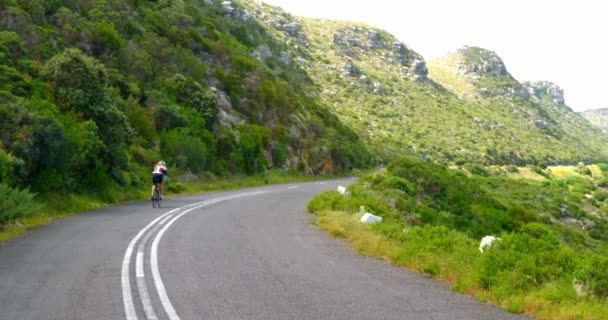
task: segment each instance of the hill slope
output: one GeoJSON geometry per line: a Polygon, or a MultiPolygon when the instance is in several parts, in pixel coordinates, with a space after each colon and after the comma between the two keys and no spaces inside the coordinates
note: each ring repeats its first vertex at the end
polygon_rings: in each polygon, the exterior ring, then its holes
{"type": "Polygon", "coordinates": [[[0,115],[0,182],[13,186],[30,187],[35,191],[60,190],[72,191],[112,184],[138,186],[147,178],[149,166],[162,156],[180,173],[258,173],[273,168],[319,173],[359,167],[407,153],[438,161],[494,163],[570,163],[608,160],[607,137],[565,106],[559,89],[549,83],[525,84],[514,81],[497,55],[479,48],[464,48],[450,56],[427,64],[420,55],[384,31],[361,24],[294,17],[278,8],[254,2],[195,0],[146,2],[109,0],[97,2],[76,0],[72,1],[7,1],[0,3],[0,96],[0,115]]]}
{"type": "Polygon", "coordinates": [[[412,153],[442,161],[471,161],[487,163],[532,163],[542,159],[550,163],[556,163],[605,160],[608,155],[602,148],[608,142],[607,138],[589,127],[585,120],[573,112],[560,101],[551,101],[542,84],[521,84],[511,77],[499,57],[489,51],[476,48],[465,48],[450,57],[430,62],[428,66],[420,55],[384,31],[362,24],[295,17],[273,6],[256,7],[251,5],[257,16],[277,40],[290,46],[289,54],[306,70],[312,81],[322,88],[323,97],[342,121],[352,127],[372,150],[384,157],[389,158],[401,153],[412,153]],[[470,66],[459,72],[458,68],[470,66]]]}
{"type": "Polygon", "coordinates": [[[579,113],[585,118],[592,124],[598,128],[604,133],[608,133],[608,109],[598,109],[594,110],[590,110],[579,113]]]}
{"type": "Polygon", "coordinates": [[[3,1],[0,5],[0,123],[0,182],[19,187],[31,187],[34,191],[61,190],[74,191],[117,183],[123,186],[140,185],[143,179],[148,180],[148,168],[162,156],[179,173],[260,173],[271,167],[319,173],[364,166],[370,161],[370,155],[358,140],[357,135],[330,113],[305,72],[277,56],[268,56],[262,60],[250,55],[262,43],[268,51],[281,51],[284,46],[276,41],[241,7],[207,1],[76,1],[3,1]]]}

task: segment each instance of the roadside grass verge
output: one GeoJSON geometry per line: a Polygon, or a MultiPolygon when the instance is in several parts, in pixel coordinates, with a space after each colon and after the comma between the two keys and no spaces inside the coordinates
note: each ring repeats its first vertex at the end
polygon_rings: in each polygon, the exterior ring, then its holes
{"type": "MultiPolygon", "coordinates": [[[[54,219],[69,216],[83,212],[130,201],[148,200],[151,186],[147,183],[141,183],[135,186],[121,187],[115,184],[99,187],[97,191],[89,190],[78,193],[50,192],[42,194],[36,194],[31,201],[35,202],[38,209],[26,215],[20,216],[0,224],[0,242],[8,240],[23,233],[29,229],[46,224],[54,219]]],[[[196,194],[214,191],[229,190],[272,184],[290,183],[337,178],[341,176],[318,176],[302,175],[298,173],[279,171],[269,171],[269,172],[252,176],[246,176],[242,175],[218,178],[214,176],[208,176],[185,182],[181,182],[172,179],[169,183],[165,192],[169,196],[196,194]]]]}
{"type": "MultiPolygon", "coordinates": [[[[477,242],[458,232],[444,227],[415,227],[402,230],[403,235],[400,240],[395,240],[395,236],[387,236],[385,231],[394,227],[384,225],[385,221],[370,226],[360,223],[356,213],[332,210],[320,210],[314,213],[317,217],[316,223],[312,223],[332,236],[346,240],[353,249],[363,255],[375,257],[412,270],[429,275],[435,278],[449,283],[453,291],[471,295],[480,301],[494,304],[510,312],[531,315],[538,319],[567,320],[585,319],[590,320],[608,319],[608,301],[593,296],[579,297],[574,290],[570,279],[554,281],[524,291],[515,289],[505,283],[485,289],[479,282],[479,271],[483,266],[482,255],[479,251],[477,242]]],[[[510,279],[514,284],[517,279],[510,279]]]]}

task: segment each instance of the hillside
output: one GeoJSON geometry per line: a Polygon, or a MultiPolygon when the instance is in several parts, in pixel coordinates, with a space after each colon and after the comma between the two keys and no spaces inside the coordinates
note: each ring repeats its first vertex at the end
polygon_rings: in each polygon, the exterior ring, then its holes
{"type": "Polygon", "coordinates": [[[322,97],[344,123],[353,128],[373,151],[386,159],[402,153],[412,153],[427,158],[448,162],[471,161],[489,164],[514,163],[520,164],[534,163],[541,159],[551,163],[571,163],[605,160],[608,155],[603,147],[608,139],[589,127],[587,122],[558,100],[552,101],[549,97],[553,92],[545,88],[543,84],[521,84],[510,76],[500,58],[490,51],[476,48],[463,48],[454,55],[427,64],[420,55],[385,31],[362,24],[295,17],[278,8],[266,5],[260,7],[250,4],[255,16],[278,41],[291,47],[286,53],[305,69],[310,77],[322,90],[322,97]]]}
{"type": "Polygon", "coordinates": [[[598,109],[594,110],[590,110],[579,113],[585,118],[593,125],[595,126],[603,132],[608,134],[608,109],[598,109]]]}
{"type": "Polygon", "coordinates": [[[50,190],[71,192],[147,185],[149,168],[162,157],[167,161],[175,174],[256,174],[273,168],[312,173],[331,173],[369,164],[371,157],[354,132],[329,112],[325,102],[318,95],[316,86],[302,69],[279,56],[270,55],[258,60],[251,53],[262,44],[270,52],[281,52],[286,46],[274,40],[245,9],[209,1],[75,1],[3,1],[0,5],[0,145],[0,183],[41,192],[50,190]]]}
{"type": "Polygon", "coordinates": [[[129,188],[140,190],[148,183],[150,166],[161,157],[167,161],[173,174],[181,180],[236,174],[255,175],[272,169],[311,174],[337,173],[388,161],[404,153],[439,162],[497,164],[562,164],[608,160],[607,137],[564,104],[562,90],[550,83],[520,83],[511,77],[501,59],[489,50],[466,47],[447,57],[426,63],[422,56],[384,31],[362,24],[295,17],[278,8],[255,1],[97,1],[75,0],[71,1],[3,1],[0,10],[0,184],[43,194],[50,192],[100,194],[111,199],[105,191],[129,188]]]}

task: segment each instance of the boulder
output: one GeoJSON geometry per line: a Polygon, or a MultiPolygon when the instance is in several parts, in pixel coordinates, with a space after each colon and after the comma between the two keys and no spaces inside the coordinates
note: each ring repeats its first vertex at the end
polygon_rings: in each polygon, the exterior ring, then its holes
{"type": "Polygon", "coordinates": [[[371,224],[375,223],[380,222],[382,221],[382,217],[376,216],[368,212],[362,216],[360,220],[362,223],[371,224]]]}
{"type": "Polygon", "coordinates": [[[297,35],[300,30],[301,30],[302,26],[300,23],[295,22],[291,22],[282,26],[282,29],[289,34],[293,36],[297,35]]]}
{"type": "Polygon", "coordinates": [[[542,129],[547,129],[549,125],[546,121],[542,120],[536,120],[534,123],[537,128],[542,129]]]}
{"type": "Polygon", "coordinates": [[[497,238],[493,236],[486,236],[482,238],[480,244],[479,249],[483,254],[485,246],[486,247],[489,246],[491,247],[492,243],[497,240],[502,240],[499,238],[497,238]]]}
{"type": "Polygon", "coordinates": [[[222,4],[222,8],[224,12],[225,15],[230,15],[235,10],[233,6],[231,1],[223,1],[222,4]]]}

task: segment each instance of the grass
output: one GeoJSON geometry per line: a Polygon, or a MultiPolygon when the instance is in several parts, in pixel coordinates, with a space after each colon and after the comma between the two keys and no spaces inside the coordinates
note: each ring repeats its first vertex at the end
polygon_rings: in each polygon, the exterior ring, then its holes
{"type": "Polygon", "coordinates": [[[442,84],[447,89],[462,98],[472,97],[476,96],[476,87],[468,81],[466,76],[460,75],[457,72],[458,65],[462,62],[458,60],[455,56],[447,56],[442,58],[432,60],[427,63],[430,78],[435,81],[442,84]]]}
{"type": "Polygon", "coordinates": [[[375,227],[366,225],[359,222],[355,215],[347,212],[327,210],[317,212],[318,225],[320,229],[327,231],[329,235],[346,240],[353,249],[365,256],[372,256],[412,270],[427,274],[435,278],[449,283],[454,291],[473,295],[477,300],[494,304],[510,312],[531,315],[538,319],[567,320],[593,320],[608,319],[608,301],[604,301],[590,297],[577,297],[570,283],[550,283],[525,294],[511,293],[507,295],[480,288],[474,280],[473,269],[480,255],[474,248],[464,246],[446,247],[442,250],[435,246],[420,249],[425,245],[412,238],[410,243],[405,242],[401,245],[385,236],[374,231],[375,227]]]}
{"type": "MultiPolygon", "coordinates": [[[[99,193],[90,192],[79,194],[49,193],[37,195],[36,200],[43,204],[43,208],[30,217],[22,218],[8,224],[0,225],[0,243],[22,234],[28,230],[48,223],[54,219],[68,216],[91,210],[121,203],[128,201],[145,200],[149,195],[149,185],[139,187],[107,189],[99,193]]],[[[207,179],[182,183],[171,180],[166,191],[166,195],[180,195],[195,194],[223,190],[238,189],[269,184],[287,183],[335,178],[335,176],[311,176],[279,171],[270,171],[270,172],[253,176],[233,176],[225,178],[219,178],[211,177],[207,179]]]]}

